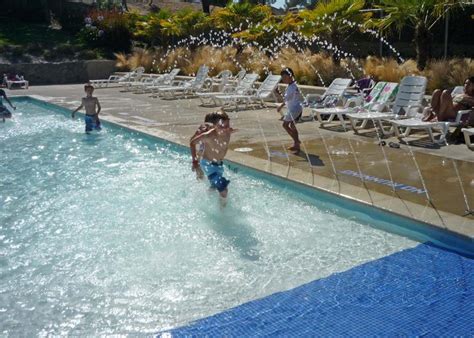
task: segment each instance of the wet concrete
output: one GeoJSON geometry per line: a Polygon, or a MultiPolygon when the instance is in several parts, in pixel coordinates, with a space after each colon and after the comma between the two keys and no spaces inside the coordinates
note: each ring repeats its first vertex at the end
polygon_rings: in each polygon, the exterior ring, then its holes
{"type": "MultiPolygon", "coordinates": [[[[279,176],[325,190],[468,236],[474,238],[474,215],[465,215],[466,209],[474,209],[474,153],[463,144],[457,145],[440,146],[431,144],[426,134],[414,134],[409,144],[401,144],[399,148],[389,148],[389,142],[400,142],[395,138],[385,139],[387,146],[380,146],[374,129],[358,135],[337,125],[321,129],[316,121],[308,121],[297,124],[302,143],[302,151],[296,155],[286,150],[291,144],[290,138],[282,128],[274,104],[269,104],[266,108],[233,112],[229,112],[233,127],[238,129],[232,139],[227,159],[279,176]]],[[[202,107],[198,99],[163,100],[144,94],[121,92],[119,87],[95,90],[103,107],[102,118],[181,144],[187,145],[190,137],[208,112],[214,111],[219,107],[202,107]]],[[[82,85],[33,86],[26,90],[9,91],[8,95],[32,95],[67,108],[77,108],[83,94],[82,85]]],[[[305,109],[304,116],[309,116],[310,111],[305,109]]]]}

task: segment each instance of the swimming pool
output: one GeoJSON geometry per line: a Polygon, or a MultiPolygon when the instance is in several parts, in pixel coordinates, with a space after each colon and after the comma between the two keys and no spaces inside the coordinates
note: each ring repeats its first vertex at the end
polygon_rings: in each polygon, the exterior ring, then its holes
{"type": "Polygon", "coordinates": [[[85,335],[121,333],[153,333],[170,329],[253,300],[314,281],[416,246],[416,241],[376,229],[390,226],[382,214],[375,212],[366,213],[345,203],[315,195],[310,201],[306,190],[282,189],[280,183],[230,171],[230,200],[226,209],[220,211],[216,194],[209,192],[205,182],[197,182],[190,171],[189,155],[177,147],[153,138],[109,125],[99,134],[85,135],[82,121],[67,119],[66,110],[26,99],[17,101],[18,109],[13,120],[0,126],[1,173],[7,173],[0,178],[1,302],[2,332],[9,335],[58,334],[85,335]]]}

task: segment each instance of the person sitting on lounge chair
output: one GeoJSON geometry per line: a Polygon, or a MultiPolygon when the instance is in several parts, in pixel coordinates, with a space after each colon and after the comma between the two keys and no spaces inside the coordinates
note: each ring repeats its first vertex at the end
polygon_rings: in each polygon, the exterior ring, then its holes
{"type": "Polygon", "coordinates": [[[443,90],[437,89],[432,93],[431,107],[425,108],[423,121],[447,121],[455,119],[459,110],[468,110],[474,107],[474,75],[465,80],[464,87],[464,93],[456,95],[453,98],[450,90],[443,90]]]}

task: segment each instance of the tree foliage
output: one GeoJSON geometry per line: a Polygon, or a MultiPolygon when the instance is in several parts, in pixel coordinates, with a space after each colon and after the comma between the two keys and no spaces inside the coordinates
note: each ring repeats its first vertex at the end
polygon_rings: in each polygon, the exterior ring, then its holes
{"type": "Polygon", "coordinates": [[[417,55],[417,63],[420,70],[424,69],[431,54],[432,34],[431,32],[436,23],[443,19],[448,12],[458,8],[462,8],[462,2],[458,0],[378,0],[376,6],[384,10],[386,14],[382,19],[374,19],[368,22],[368,25],[384,30],[394,30],[400,32],[406,27],[411,27],[414,31],[414,36],[413,40],[415,44],[417,55]]]}
{"type": "MultiPolygon", "coordinates": [[[[353,23],[358,24],[363,23],[371,17],[371,13],[362,13],[361,11],[365,5],[365,0],[333,0],[326,2],[318,2],[316,6],[313,10],[306,10],[298,13],[303,22],[301,26],[301,31],[308,35],[321,34],[331,41],[332,46],[340,46],[342,38],[347,36],[350,32],[354,30],[353,23]]],[[[338,63],[338,56],[334,53],[334,61],[338,63]]]]}

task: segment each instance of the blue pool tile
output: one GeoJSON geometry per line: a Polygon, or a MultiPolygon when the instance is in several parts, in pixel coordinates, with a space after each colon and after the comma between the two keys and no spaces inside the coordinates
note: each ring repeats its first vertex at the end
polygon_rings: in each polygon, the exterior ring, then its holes
{"type": "Polygon", "coordinates": [[[327,336],[459,336],[473,337],[474,333],[474,260],[425,244],[362,265],[341,273],[303,285],[294,289],[274,294],[239,306],[171,331],[173,336],[327,336]]]}

